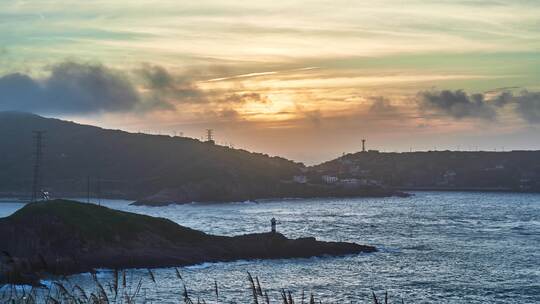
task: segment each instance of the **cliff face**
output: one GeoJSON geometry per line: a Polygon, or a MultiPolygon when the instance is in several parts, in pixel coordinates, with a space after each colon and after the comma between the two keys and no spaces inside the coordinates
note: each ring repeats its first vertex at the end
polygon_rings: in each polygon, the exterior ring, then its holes
{"type": "Polygon", "coordinates": [[[239,259],[267,259],[351,254],[376,251],[374,247],[342,242],[321,242],[311,238],[291,240],[278,233],[251,234],[233,237],[215,236],[181,226],[168,220],[114,210],[94,205],[61,200],[44,203],[34,203],[26,206],[9,217],[0,219],[0,249],[5,255],[1,261],[0,281],[9,279],[11,274],[17,269],[19,273],[34,274],[40,271],[63,274],[89,271],[96,268],[162,267],[185,265],[216,261],[229,261],[239,259]]]}

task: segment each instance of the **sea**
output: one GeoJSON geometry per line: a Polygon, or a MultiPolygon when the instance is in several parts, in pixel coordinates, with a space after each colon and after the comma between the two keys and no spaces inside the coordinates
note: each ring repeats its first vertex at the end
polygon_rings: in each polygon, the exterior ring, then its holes
{"type": "MultiPolygon", "coordinates": [[[[388,294],[389,303],[436,303],[540,303],[540,194],[461,192],[414,192],[410,198],[355,198],[287,199],[215,204],[196,203],[161,207],[131,206],[131,201],[91,199],[91,203],[98,203],[111,208],[170,219],[176,223],[209,233],[229,236],[269,231],[272,216],[278,220],[277,230],[290,238],[313,236],[320,240],[353,242],[377,246],[378,252],[337,257],[267,260],[242,260],[233,262],[207,263],[185,267],[156,269],[150,274],[147,269],[127,270],[126,290],[135,293],[140,280],[139,299],[154,303],[183,303],[186,289],[191,300],[209,303],[254,303],[248,273],[259,282],[263,291],[267,293],[271,303],[282,303],[281,291],[290,292],[296,303],[301,303],[303,294],[306,304],[311,295],[323,303],[372,303],[373,292],[381,300],[388,294]]],[[[68,286],[77,284],[89,291],[96,287],[91,274],[79,274],[65,278],[50,278],[42,282],[49,285],[57,279],[68,286]]],[[[9,216],[24,204],[4,200],[0,205],[0,217],[9,216]]],[[[105,286],[109,286],[115,272],[100,268],[96,277],[105,286]]]]}

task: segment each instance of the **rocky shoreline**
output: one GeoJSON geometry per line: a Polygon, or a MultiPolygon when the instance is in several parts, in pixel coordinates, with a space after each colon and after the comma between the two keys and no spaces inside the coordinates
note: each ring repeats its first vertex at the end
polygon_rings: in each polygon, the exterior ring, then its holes
{"type": "Polygon", "coordinates": [[[204,185],[192,183],[178,187],[163,189],[152,195],[137,200],[131,205],[156,206],[164,206],[172,204],[182,204],[196,202],[201,202],[205,203],[254,201],[266,199],[299,198],[340,198],[363,197],[389,197],[393,196],[404,197],[410,197],[408,193],[391,188],[379,186],[345,187],[337,185],[308,184],[281,183],[273,188],[269,186],[265,190],[249,191],[240,185],[235,185],[233,188],[226,185],[204,184],[204,185]]]}
{"type": "Polygon", "coordinates": [[[63,200],[29,204],[9,217],[0,219],[0,251],[4,254],[0,259],[0,283],[35,283],[48,274],[60,274],[65,275],[92,271],[98,268],[123,269],[128,268],[150,268],[192,265],[207,262],[232,261],[242,259],[268,259],[297,258],[319,256],[337,256],[377,251],[375,247],[343,242],[323,242],[311,237],[290,240],[280,233],[260,233],[229,237],[211,235],[178,225],[170,220],[114,210],[99,206],[63,200]]]}

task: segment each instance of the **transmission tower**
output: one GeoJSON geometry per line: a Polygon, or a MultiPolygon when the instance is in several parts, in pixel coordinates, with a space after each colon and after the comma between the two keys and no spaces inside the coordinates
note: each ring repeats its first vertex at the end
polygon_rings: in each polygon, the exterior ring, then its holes
{"type": "Polygon", "coordinates": [[[206,141],[212,143],[214,142],[213,137],[213,129],[208,129],[206,130],[207,132],[206,141]]]}
{"type": "Polygon", "coordinates": [[[41,170],[43,157],[43,136],[46,131],[33,131],[33,136],[35,149],[34,154],[33,178],[32,195],[32,202],[36,201],[42,198],[42,174],[41,170]]]}

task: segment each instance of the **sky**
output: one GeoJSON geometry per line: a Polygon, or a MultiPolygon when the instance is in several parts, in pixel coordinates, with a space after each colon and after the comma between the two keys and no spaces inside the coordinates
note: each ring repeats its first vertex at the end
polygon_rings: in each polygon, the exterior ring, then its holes
{"type": "Polygon", "coordinates": [[[25,111],[103,127],[144,133],[178,135],[201,138],[211,127],[219,144],[281,156],[310,165],[361,150],[361,139],[367,139],[367,148],[385,151],[438,150],[487,150],[540,149],[540,2],[536,0],[479,0],[279,1],[207,1],[146,0],[84,1],[48,0],[22,1],[2,0],[0,4],[0,111],[25,111]]]}

